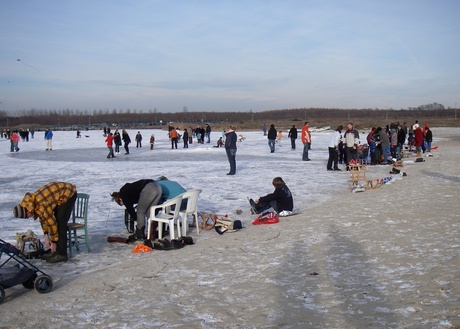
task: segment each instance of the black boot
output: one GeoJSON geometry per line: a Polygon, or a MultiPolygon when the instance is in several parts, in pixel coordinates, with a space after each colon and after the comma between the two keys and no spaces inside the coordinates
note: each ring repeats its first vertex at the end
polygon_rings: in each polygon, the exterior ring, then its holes
{"type": "Polygon", "coordinates": [[[144,234],[145,228],[145,227],[140,228],[140,229],[136,227],[136,230],[135,235],[137,240],[142,240],[142,242],[145,238],[144,234]]]}

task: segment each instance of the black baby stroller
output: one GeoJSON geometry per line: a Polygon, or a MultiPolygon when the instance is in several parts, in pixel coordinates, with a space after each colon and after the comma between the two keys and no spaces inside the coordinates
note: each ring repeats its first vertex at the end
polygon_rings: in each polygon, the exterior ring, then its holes
{"type": "Polygon", "coordinates": [[[51,291],[53,286],[52,278],[39,269],[34,265],[25,259],[24,255],[14,246],[0,239],[0,304],[4,301],[5,295],[5,289],[21,284],[28,289],[36,289],[38,292],[43,294],[51,291]],[[13,264],[13,266],[6,267],[6,263],[13,264]]]}

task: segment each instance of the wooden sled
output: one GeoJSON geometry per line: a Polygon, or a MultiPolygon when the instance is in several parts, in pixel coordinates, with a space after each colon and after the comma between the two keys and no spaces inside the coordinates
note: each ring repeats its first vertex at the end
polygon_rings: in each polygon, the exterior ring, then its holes
{"type": "Polygon", "coordinates": [[[394,162],[393,163],[393,167],[403,167],[404,165],[403,166],[403,162],[402,160],[398,160],[394,162]]]}

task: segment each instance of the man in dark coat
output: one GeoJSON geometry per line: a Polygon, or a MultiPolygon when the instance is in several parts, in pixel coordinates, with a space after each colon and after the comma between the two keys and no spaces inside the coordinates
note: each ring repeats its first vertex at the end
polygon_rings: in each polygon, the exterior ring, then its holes
{"type": "Polygon", "coordinates": [[[296,144],[295,142],[298,136],[297,128],[293,125],[288,134],[288,136],[291,140],[291,149],[294,150],[296,149],[296,144]]]}

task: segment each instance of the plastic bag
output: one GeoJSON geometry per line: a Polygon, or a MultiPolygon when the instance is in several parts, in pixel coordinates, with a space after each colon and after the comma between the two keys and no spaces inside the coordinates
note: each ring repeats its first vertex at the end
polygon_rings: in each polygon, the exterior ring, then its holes
{"type": "Polygon", "coordinates": [[[133,248],[133,252],[138,253],[143,253],[152,251],[152,248],[148,246],[142,244],[138,244],[133,248]]]}
{"type": "Polygon", "coordinates": [[[253,225],[268,224],[274,224],[279,222],[279,218],[277,214],[274,212],[265,212],[257,217],[252,223],[253,225]]]}

